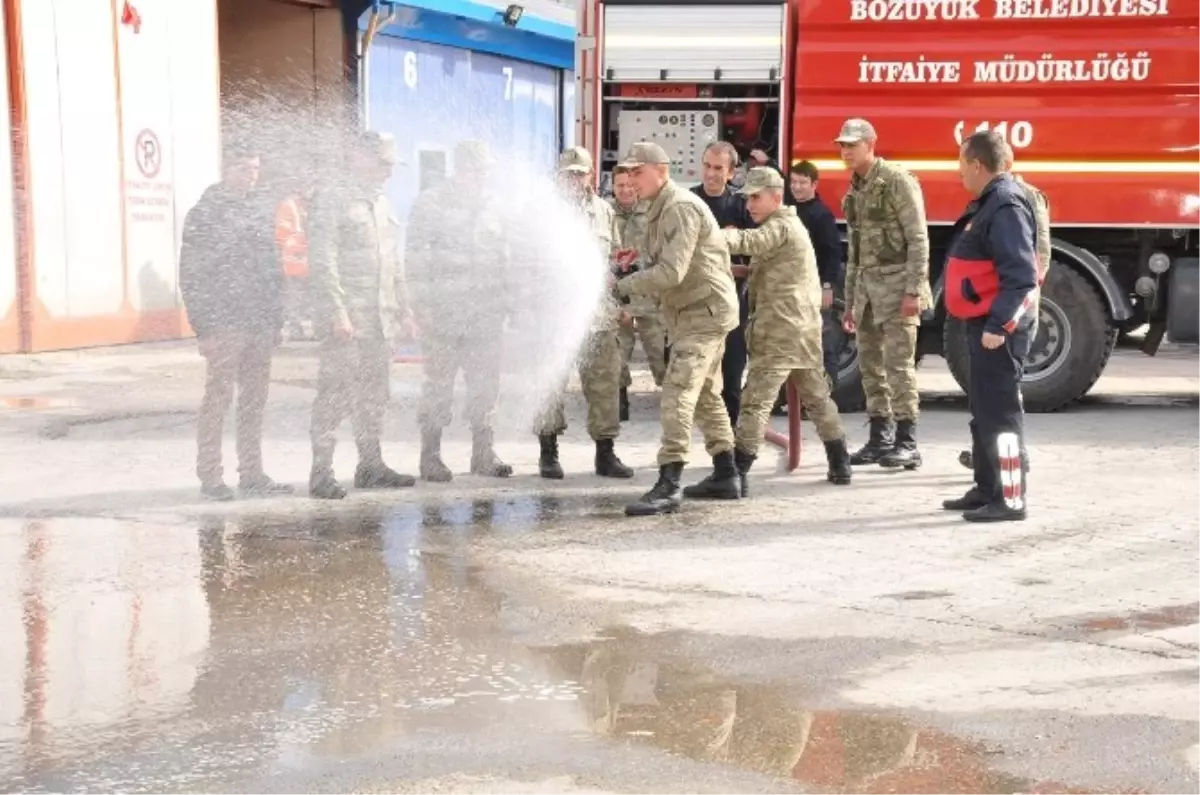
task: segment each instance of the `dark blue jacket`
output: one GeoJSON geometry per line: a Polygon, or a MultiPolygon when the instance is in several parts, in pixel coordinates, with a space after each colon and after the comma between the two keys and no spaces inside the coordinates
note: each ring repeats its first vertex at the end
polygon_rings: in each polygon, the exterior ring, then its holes
{"type": "Polygon", "coordinates": [[[994,178],[975,200],[971,202],[957,224],[963,230],[952,245],[946,271],[945,300],[948,313],[960,319],[985,318],[985,331],[997,334],[1013,333],[1021,324],[1030,322],[1037,284],[1036,248],[1034,212],[1020,186],[1006,173],[994,178]]]}
{"type": "MultiPolygon", "coordinates": [[[[727,185],[723,193],[715,198],[706,193],[702,184],[698,184],[691,189],[711,210],[720,228],[732,227],[740,229],[752,229],[758,226],[748,212],[745,197],[727,185]]],[[[735,278],[735,284],[739,298],[740,320],[743,326],[748,320],[749,314],[747,291],[744,278],[735,278]]],[[[749,258],[745,256],[735,256],[731,258],[732,264],[743,265],[749,264],[749,258]]]]}
{"type": "Polygon", "coordinates": [[[841,236],[833,213],[817,194],[812,200],[794,203],[800,219],[808,231],[815,251],[820,282],[842,287],[844,281],[844,266],[842,253],[841,236]]]}

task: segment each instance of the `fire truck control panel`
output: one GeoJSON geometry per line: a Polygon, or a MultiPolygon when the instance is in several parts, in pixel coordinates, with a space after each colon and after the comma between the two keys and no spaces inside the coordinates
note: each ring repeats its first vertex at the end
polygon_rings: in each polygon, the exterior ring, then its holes
{"type": "Polygon", "coordinates": [[[720,139],[721,113],[714,110],[636,109],[622,109],[617,118],[619,152],[613,154],[618,161],[633,143],[644,140],[655,142],[663,148],[671,159],[670,174],[673,181],[689,187],[701,181],[701,160],[706,146],[720,139]]]}

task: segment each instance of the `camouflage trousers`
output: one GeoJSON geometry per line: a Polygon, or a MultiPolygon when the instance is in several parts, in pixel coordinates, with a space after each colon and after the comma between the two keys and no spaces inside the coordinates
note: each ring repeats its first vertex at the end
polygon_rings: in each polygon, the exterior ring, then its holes
{"type": "Polygon", "coordinates": [[[746,382],[742,390],[741,405],[735,434],[737,449],[755,456],[763,440],[770,412],[781,387],[788,381],[796,388],[798,398],[816,427],[820,439],[825,442],[844,438],[844,432],[836,404],[831,396],[828,379],[823,369],[804,368],[794,370],[757,366],[751,356],[746,382]]]}
{"type": "Polygon", "coordinates": [[[918,326],[916,320],[897,316],[880,319],[874,317],[873,309],[869,303],[857,325],[857,342],[862,380],[869,417],[916,421],[919,415],[919,396],[917,387],[915,357],[918,326]]]}
{"type": "Polygon", "coordinates": [[[673,341],[671,358],[664,380],[660,404],[662,435],[657,464],[687,463],[690,454],[693,424],[698,425],[704,437],[707,452],[711,457],[733,449],[734,438],[729,416],[721,396],[722,384],[721,366],[726,334],[685,334],[673,341]]]}
{"type": "MultiPolygon", "coordinates": [[[[619,434],[619,382],[622,362],[616,330],[606,330],[590,334],[579,360],[579,373],[582,390],[588,406],[587,429],[592,440],[616,439],[619,434]]],[[[567,428],[563,400],[568,378],[564,379],[535,422],[535,433],[540,436],[562,434],[567,428]]]]}
{"type": "Polygon", "coordinates": [[[430,330],[423,335],[421,342],[425,363],[418,417],[420,427],[432,430],[445,428],[452,420],[454,386],[459,370],[463,373],[466,389],[466,420],[473,431],[492,429],[500,388],[500,364],[501,360],[500,329],[492,333],[455,334],[448,331],[430,330]]]}
{"type": "Polygon", "coordinates": [[[337,440],[336,430],[349,414],[360,456],[367,459],[378,457],[384,418],[390,397],[390,368],[393,357],[393,344],[386,338],[379,335],[343,341],[327,339],[321,345],[317,391],[313,406],[310,433],[314,456],[313,469],[330,469],[337,440]]]}
{"type": "Polygon", "coordinates": [[[632,357],[636,338],[640,338],[642,348],[645,354],[656,385],[661,387],[666,370],[665,354],[666,342],[666,329],[658,317],[650,315],[636,317],[634,327],[618,327],[618,338],[622,359],[622,367],[620,384],[621,388],[628,388],[632,382],[628,364],[632,357]]]}

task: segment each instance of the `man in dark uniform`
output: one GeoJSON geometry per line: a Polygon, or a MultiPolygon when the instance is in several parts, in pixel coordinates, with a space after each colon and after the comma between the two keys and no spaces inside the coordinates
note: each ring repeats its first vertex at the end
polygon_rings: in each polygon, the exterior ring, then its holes
{"type": "MultiPolygon", "coordinates": [[[[798,216],[808,232],[816,254],[818,274],[822,288],[821,310],[826,317],[826,327],[830,325],[835,291],[840,291],[844,285],[844,267],[841,238],[834,215],[818,194],[819,171],[815,165],[808,161],[801,161],[792,166],[789,176],[789,191],[794,199],[798,216]]],[[[829,378],[831,389],[836,388],[837,376],[836,352],[825,339],[823,347],[824,367],[829,378]]]]}
{"type": "MultiPolygon", "coordinates": [[[[729,142],[717,141],[707,147],[702,158],[702,183],[691,189],[710,209],[720,228],[747,229],[757,228],[746,207],[745,199],[728,184],[739,161],[736,150],[729,142]]],[[[739,302],[739,325],[727,337],[722,362],[722,396],[732,424],[736,425],[739,410],[743,377],[747,362],[747,352],[744,333],[749,317],[749,305],[745,278],[735,278],[735,285],[739,302]]],[[[747,257],[733,257],[733,265],[748,265],[747,257]]]]}
{"type": "Polygon", "coordinates": [[[946,272],[946,304],[949,314],[966,321],[970,367],[968,397],[971,414],[972,456],[975,484],[963,497],[943,502],[944,509],[962,511],[964,519],[974,522],[1014,521],[1026,519],[1026,469],[1022,464],[1024,425],[1020,387],[1035,322],[1038,278],[1035,209],[1025,192],[1006,169],[1006,142],[996,131],[974,133],[964,143],[960,152],[960,174],[965,188],[975,196],[959,223],[963,230],[951,247],[946,272]]]}

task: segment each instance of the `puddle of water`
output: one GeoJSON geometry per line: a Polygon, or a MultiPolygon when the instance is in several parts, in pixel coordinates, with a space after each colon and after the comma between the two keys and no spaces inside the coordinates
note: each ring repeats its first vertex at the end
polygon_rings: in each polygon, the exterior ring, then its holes
{"type": "MultiPolygon", "coordinates": [[[[518,769],[551,741],[583,737],[606,748],[634,745],[789,780],[802,788],[834,792],[1071,792],[1060,784],[1030,782],[992,771],[993,750],[887,716],[809,710],[795,688],[730,681],[699,664],[673,657],[663,640],[617,629],[592,642],[544,649],[519,646],[504,631],[510,611],[521,609],[487,584],[466,553],[473,534],[548,528],[588,511],[620,510],[574,498],[522,498],[359,508],[304,516],[218,517],[171,526],[114,520],[68,519],[0,526],[0,570],[15,573],[0,584],[0,788],[32,792],[81,790],[164,791],[237,788],[238,783],[304,772],[374,754],[391,754],[397,779],[410,773],[403,760],[433,754],[465,769],[478,764],[479,748],[501,746],[505,772],[518,769]]],[[[581,744],[552,761],[567,773],[596,747],[581,744]]]]}
{"type": "Polygon", "coordinates": [[[1089,633],[1097,633],[1121,630],[1126,631],[1153,632],[1167,629],[1190,626],[1200,622],[1200,602],[1181,605],[1166,606],[1154,610],[1135,612],[1119,615],[1100,616],[1083,620],[1076,625],[1083,631],[1089,633]]]}
{"type": "Polygon", "coordinates": [[[19,410],[42,410],[59,407],[67,407],[73,405],[73,401],[59,398],[50,398],[38,396],[9,396],[0,398],[0,406],[8,409],[19,410]]]}

